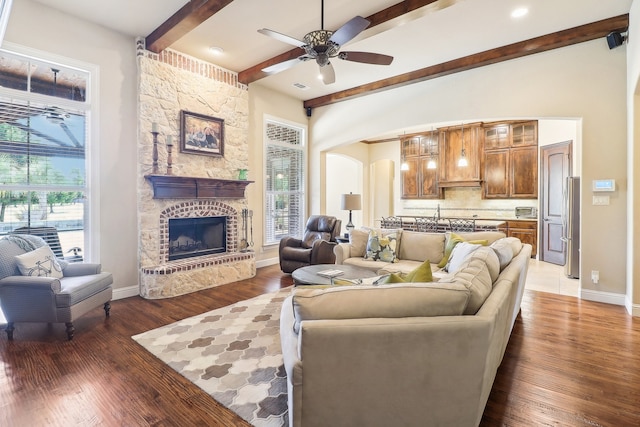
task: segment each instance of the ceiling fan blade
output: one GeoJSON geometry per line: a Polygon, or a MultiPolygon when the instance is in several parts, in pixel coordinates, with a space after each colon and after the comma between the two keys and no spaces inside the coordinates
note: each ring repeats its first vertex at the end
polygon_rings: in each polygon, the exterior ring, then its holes
{"type": "Polygon", "coordinates": [[[346,23],[332,34],[329,40],[339,45],[346,43],[355,37],[370,25],[370,21],[360,16],[356,16],[346,23]]]}
{"type": "Polygon", "coordinates": [[[269,29],[264,28],[258,30],[258,32],[265,35],[276,39],[285,43],[300,47],[304,46],[305,44],[304,42],[289,36],[269,29]]]}
{"type": "Polygon", "coordinates": [[[366,52],[346,51],[348,52],[342,52],[339,54],[339,58],[344,60],[363,63],[382,65],[390,65],[394,58],[391,56],[382,54],[366,52]]]}
{"type": "Polygon", "coordinates": [[[305,55],[296,58],[281,62],[262,69],[262,71],[268,74],[278,73],[294,66],[298,63],[306,61],[312,58],[305,55]]]}
{"type": "Polygon", "coordinates": [[[320,66],[320,72],[322,77],[323,83],[327,85],[335,82],[335,72],[333,67],[331,63],[329,62],[324,66],[320,66]]]}

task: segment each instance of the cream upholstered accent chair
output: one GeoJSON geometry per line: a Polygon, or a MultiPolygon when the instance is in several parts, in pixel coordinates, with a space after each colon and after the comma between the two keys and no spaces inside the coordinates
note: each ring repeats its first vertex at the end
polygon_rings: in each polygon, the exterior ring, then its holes
{"type": "Polygon", "coordinates": [[[0,306],[7,321],[6,332],[9,340],[13,340],[14,324],[24,322],[65,323],[69,341],[73,338],[75,329],[72,323],[78,318],[96,307],[103,306],[107,318],[110,313],[110,301],[112,297],[112,287],[113,279],[111,273],[101,271],[101,265],[96,263],[69,263],[56,257],[51,249],[43,239],[36,235],[7,235],[0,239],[0,306]]]}

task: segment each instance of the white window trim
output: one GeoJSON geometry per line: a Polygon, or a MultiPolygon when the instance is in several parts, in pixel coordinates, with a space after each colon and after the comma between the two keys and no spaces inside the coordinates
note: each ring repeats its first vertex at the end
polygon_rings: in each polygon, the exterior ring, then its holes
{"type": "MultiPolygon", "coordinates": [[[[300,129],[303,133],[300,146],[303,156],[303,163],[305,170],[303,176],[303,191],[304,195],[302,202],[300,224],[301,230],[304,230],[304,226],[307,215],[308,173],[309,166],[307,161],[308,155],[307,151],[308,143],[308,127],[306,124],[292,121],[268,114],[263,114],[263,129],[262,133],[263,139],[263,176],[262,197],[266,196],[267,190],[267,181],[266,177],[267,169],[267,145],[270,144],[267,137],[267,122],[273,122],[300,129]]],[[[262,238],[263,244],[263,248],[266,249],[277,247],[280,243],[266,243],[266,223],[268,215],[265,208],[266,201],[262,206],[263,212],[263,234],[262,238]]],[[[274,143],[287,148],[291,148],[291,144],[281,143],[274,143]]]]}
{"type": "MultiPolygon", "coordinates": [[[[88,166],[89,172],[86,176],[87,197],[89,201],[89,216],[84,218],[85,224],[85,243],[84,256],[85,260],[95,261],[100,259],[100,176],[99,149],[100,145],[99,120],[99,66],[13,43],[4,41],[0,50],[29,57],[35,60],[42,60],[68,68],[74,68],[89,73],[85,102],[81,102],[63,99],[56,99],[57,104],[79,110],[85,110],[90,141],[85,147],[85,161],[88,166]]],[[[50,97],[35,93],[31,93],[0,87],[0,94],[16,97],[19,93],[20,98],[39,103],[50,101],[50,97]]]]}

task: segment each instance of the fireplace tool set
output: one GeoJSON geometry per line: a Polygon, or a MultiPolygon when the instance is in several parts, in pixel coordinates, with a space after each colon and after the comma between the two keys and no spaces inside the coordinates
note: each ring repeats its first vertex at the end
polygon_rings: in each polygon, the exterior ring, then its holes
{"type": "Polygon", "coordinates": [[[252,226],[253,211],[248,209],[244,208],[241,213],[242,217],[243,229],[243,237],[240,242],[240,251],[243,252],[250,251],[250,247],[254,246],[253,237],[253,224],[252,226]],[[250,230],[250,240],[248,240],[249,234],[249,228],[250,230]]]}

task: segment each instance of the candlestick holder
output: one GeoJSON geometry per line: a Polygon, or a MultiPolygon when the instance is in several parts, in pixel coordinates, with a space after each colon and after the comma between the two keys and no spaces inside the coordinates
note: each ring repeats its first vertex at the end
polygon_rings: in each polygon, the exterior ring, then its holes
{"type": "Polygon", "coordinates": [[[173,144],[167,144],[167,175],[172,175],[172,150],[173,144]]]}
{"type": "Polygon", "coordinates": [[[155,175],[159,172],[158,167],[158,151],[157,147],[158,141],[158,136],[159,132],[155,131],[152,131],[153,139],[153,148],[152,161],[153,159],[152,167],[152,171],[155,175]]]}

